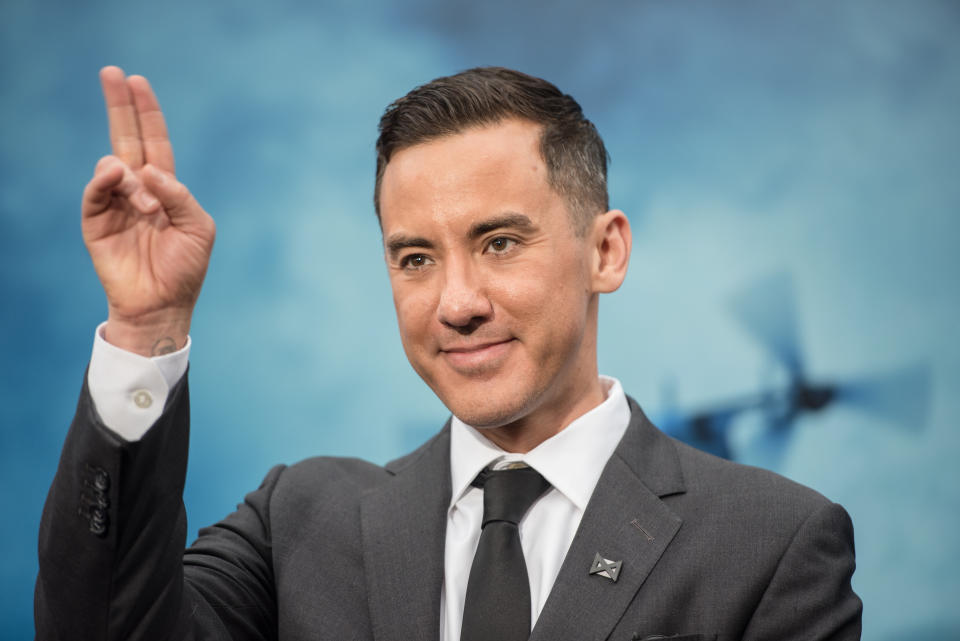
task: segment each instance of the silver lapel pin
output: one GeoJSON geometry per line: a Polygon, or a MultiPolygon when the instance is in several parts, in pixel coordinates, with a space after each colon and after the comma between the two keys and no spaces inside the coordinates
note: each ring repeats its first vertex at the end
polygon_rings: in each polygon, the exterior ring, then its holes
{"type": "Polygon", "coordinates": [[[610,579],[613,583],[618,580],[623,561],[614,561],[603,558],[599,552],[597,552],[589,571],[590,575],[598,575],[610,579]]]}

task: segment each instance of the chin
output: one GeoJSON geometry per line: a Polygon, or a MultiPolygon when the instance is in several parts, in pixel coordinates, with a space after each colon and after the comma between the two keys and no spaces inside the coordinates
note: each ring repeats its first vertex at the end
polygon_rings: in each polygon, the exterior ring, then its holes
{"type": "Polygon", "coordinates": [[[505,394],[494,390],[478,390],[472,394],[461,388],[458,394],[443,395],[439,390],[435,390],[448,409],[458,418],[469,425],[478,429],[490,429],[500,427],[522,418],[532,411],[531,402],[533,394],[514,389],[505,394]]]}

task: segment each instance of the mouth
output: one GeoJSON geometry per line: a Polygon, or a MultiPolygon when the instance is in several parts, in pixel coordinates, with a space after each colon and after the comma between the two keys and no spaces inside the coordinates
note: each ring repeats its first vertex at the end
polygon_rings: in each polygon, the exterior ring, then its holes
{"type": "Polygon", "coordinates": [[[468,345],[446,347],[440,350],[443,357],[454,370],[464,374],[475,374],[498,365],[504,360],[513,346],[515,339],[511,338],[501,341],[497,341],[468,345]]]}

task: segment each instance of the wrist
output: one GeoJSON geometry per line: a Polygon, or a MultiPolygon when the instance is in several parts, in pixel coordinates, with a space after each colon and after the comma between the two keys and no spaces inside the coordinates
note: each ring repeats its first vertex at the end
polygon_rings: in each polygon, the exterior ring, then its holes
{"type": "Polygon", "coordinates": [[[103,330],[103,338],[111,344],[124,350],[147,357],[158,356],[179,350],[186,345],[190,327],[191,316],[190,311],[160,312],[134,318],[126,318],[111,310],[106,324],[103,330]]]}

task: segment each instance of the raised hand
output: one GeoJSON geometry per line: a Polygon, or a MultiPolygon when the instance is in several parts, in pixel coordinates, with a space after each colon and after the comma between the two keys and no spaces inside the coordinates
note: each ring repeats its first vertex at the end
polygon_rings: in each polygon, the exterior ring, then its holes
{"type": "Polygon", "coordinates": [[[215,223],[175,176],[173,152],[163,115],[148,81],[140,76],[126,77],[119,67],[106,67],[99,73],[107,109],[113,154],[100,159],[82,197],[82,236],[108,299],[107,340],[120,347],[144,355],[155,355],[179,349],[185,343],[193,310],[204,279],[215,236],[215,223]]]}

